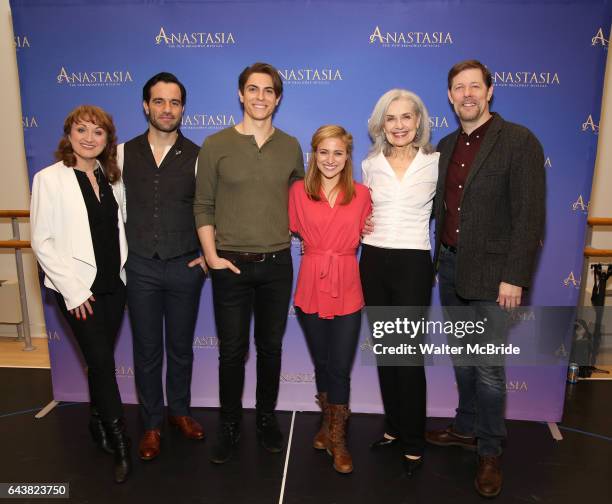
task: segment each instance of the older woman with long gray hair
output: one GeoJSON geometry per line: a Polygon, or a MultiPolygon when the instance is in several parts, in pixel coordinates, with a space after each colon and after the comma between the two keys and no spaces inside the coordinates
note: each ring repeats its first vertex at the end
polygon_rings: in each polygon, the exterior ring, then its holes
{"type": "MultiPolygon", "coordinates": [[[[421,99],[414,93],[401,89],[392,89],[381,96],[375,106],[369,121],[369,134],[373,143],[367,158],[362,163],[363,183],[370,189],[373,207],[372,218],[374,229],[372,233],[364,237],[360,265],[360,272],[366,306],[396,306],[422,308],[413,312],[423,314],[431,299],[433,271],[430,249],[429,225],[438,174],[438,155],[430,143],[430,126],[428,112],[421,99]]],[[[423,463],[426,405],[426,380],[423,366],[383,366],[379,360],[378,371],[381,392],[385,414],[386,428],[382,437],[370,446],[375,450],[401,443],[405,472],[410,477],[423,463]]]]}

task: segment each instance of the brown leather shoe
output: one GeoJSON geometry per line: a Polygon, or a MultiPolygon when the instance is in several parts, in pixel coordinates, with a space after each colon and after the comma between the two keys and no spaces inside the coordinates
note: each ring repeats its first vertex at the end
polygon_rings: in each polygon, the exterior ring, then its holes
{"type": "Polygon", "coordinates": [[[345,474],[351,473],[353,469],[352,457],[346,445],[346,426],[350,413],[347,404],[341,405],[329,404],[330,414],[329,441],[327,451],[333,458],[333,467],[337,472],[345,474]]]}
{"type": "Polygon", "coordinates": [[[432,444],[443,447],[452,446],[458,446],[466,450],[475,451],[477,447],[477,442],[475,437],[462,435],[455,432],[452,426],[450,426],[444,429],[435,430],[426,432],[426,441],[432,444]]]}
{"type": "Polygon", "coordinates": [[[318,450],[324,450],[328,447],[329,441],[329,435],[330,413],[329,405],[327,401],[327,392],[322,392],[316,396],[317,400],[322,412],[320,428],[313,440],[313,447],[318,450]]]}
{"type": "Polygon", "coordinates": [[[478,456],[478,469],[474,483],[477,491],[482,497],[492,498],[497,496],[501,492],[503,479],[500,461],[501,463],[501,456],[478,456]]]}
{"type": "Polygon", "coordinates": [[[186,438],[195,440],[199,440],[204,439],[205,435],[204,431],[201,425],[193,418],[189,416],[169,416],[168,418],[170,425],[174,426],[180,430],[186,438]]]}
{"type": "Polygon", "coordinates": [[[204,430],[200,424],[192,417],[188,416],[168,416],[168,422],[173,426],[180,430],[187,439],[204,439],[204,430]]]}
{"type": "Polygon", "coordinates": [[[142,460],[151,460],[158,456],[160,452],[160,440],[161,436],[160,429],[158,428],[156,429],[146,430],[143,435],[140,441],[139,446],[139,455],[142,460]]]}

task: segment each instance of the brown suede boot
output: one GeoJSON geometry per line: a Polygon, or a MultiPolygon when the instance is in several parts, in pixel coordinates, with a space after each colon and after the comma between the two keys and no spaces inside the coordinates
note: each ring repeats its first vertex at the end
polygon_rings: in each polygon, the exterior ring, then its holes
{"type": "Polygon", "coordinates": [[[329,404],[330,414],[329,441],[327,451],[333,458],[333,466],[336,471],[345,474],[351,473],[353,470],[352,458],[346,446],[346,425],[350,412],[346,404],[341,405],[329,404]]]}
{"type": "Polygon", "coordinates": [[[323,392],[315,396],[322,412],[321,419],[320,428],[313,440],[313,447],[318,450],[324,450],[328,447],[329,441],[329,435],[330,413],[329,405],[327,401],[327,392],[323,392]]]}

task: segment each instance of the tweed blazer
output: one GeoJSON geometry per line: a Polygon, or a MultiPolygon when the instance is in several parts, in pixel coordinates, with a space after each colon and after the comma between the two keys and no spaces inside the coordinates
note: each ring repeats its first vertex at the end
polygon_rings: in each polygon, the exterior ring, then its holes
{"type": "MultiPolygon", "coordinates": [[[[525,127],[504,121],[499,114],[495,114],[473,163],[465,184],[461,204],[455,283],[458,295],[466,299],[493,300],[497,299],[500,281],[525,288],[530,287],[540,243],[543,236],[545,217],[545,178],[543,149],[536,137],[525,127]]],[[[446,211],[446,205],[444,200],[447,171],[460,131],[460,128],[440,141],[437,148],[440,153],[439,173],[434,206],[434,215],[436,220],[435,235],[434,263],[437,268],[442,233],[446,211]]]]}

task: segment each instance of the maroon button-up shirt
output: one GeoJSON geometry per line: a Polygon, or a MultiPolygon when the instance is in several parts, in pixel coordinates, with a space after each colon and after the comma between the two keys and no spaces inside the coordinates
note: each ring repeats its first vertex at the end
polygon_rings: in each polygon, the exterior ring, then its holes
{"type": "Polygon", "coordinates": [[[475,130],[469,135],[462,131],[460,133],[448,167],[445,184],[445,190],[444,201],[446,209],[444,224],[441,237],[441,242],[446,245],[456,247],[459,241],[460,229],[460,215],[461,209],[460,204],[465,184],[475,158],[479,150],[487,130],[494,116],[475,130]]]}

